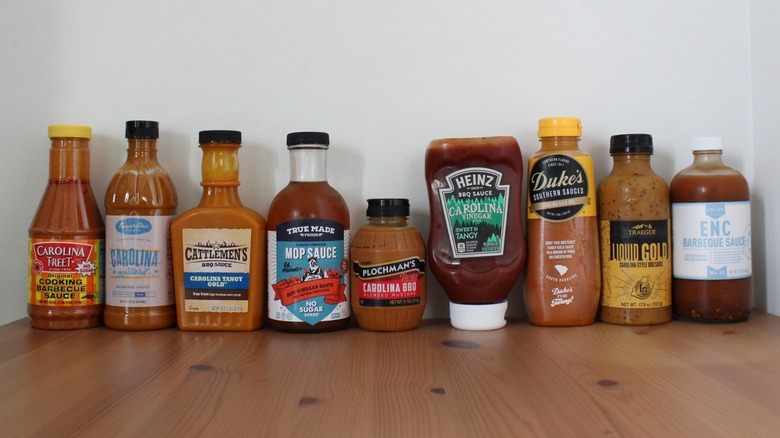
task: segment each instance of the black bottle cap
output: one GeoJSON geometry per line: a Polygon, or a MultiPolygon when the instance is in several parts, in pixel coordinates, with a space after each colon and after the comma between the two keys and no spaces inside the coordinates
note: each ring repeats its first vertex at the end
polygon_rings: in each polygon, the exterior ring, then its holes
{"type": "Polygon", "coordinates": [[[653,153],[653,145],[652,136],[648,134],[621,134],[619,135],[613,135],[610,140],[610,154],[623,153],[653,153]]]}
{"type": "Polygon", "coordinates": [[[372,217],[400,217],[398,216],[408,217],[410,209],[408,199],[392,198],[382,198],[378,199],[368,199],[367,216],[372,217]]]}
{"type": "Polygon", "coordinates": [[[154,121],[133,120],[133,121],[126,121],[126,130],[125,135],[127,139],[136,138],[148,138],[157,139],[159,136],[159,126],[158,122],[154,121]]]}
{"type": "Polygon", "coordinates": [[[199,132],[199,143],[212,143],[216,142],[225,143],[241,143],[242,139],[242,135],[240,131],[226,130],[208,130],[199,132]]]}
{"type": "Polygon", "coordinates": [[[287,143],[288,149],[298,146],[303,146],[328,149],[329,143],[329,137],[328,133],[322,132],[295,132],[287,134],[287,143]]]}

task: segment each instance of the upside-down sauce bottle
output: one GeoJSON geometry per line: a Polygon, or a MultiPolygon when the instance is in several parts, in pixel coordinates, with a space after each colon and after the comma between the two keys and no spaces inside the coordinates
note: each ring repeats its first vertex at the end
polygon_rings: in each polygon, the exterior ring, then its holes
{"type": "Polygon", "coordinates": [[[523,268],[526,254],[521,222],[523,167],[522,155],[516,140],[508,136],[497,137],[436,139],[429,143],[425,157],[425,169],[431,221],[428,242],[428,260],[430,269],[449,297],[450,320],[453,327],[465,330],[489,330],[504,327],[508,295],[523,268]]]}
{"type": "Polygon", "coordinates": [[[183,330],[221,331],[249,331],[261,328],[264,314],[265,261],[266,249],[265,220],[261,214],[243,205],[238,194],[239,178],[238,151],[241,145],[241,132],[224,130],[200,131],[199,142],[203,152],[202,167],[202,179],[203,193],[199,205],[181,214],[171,223],[171,237],[173,252],[175,297],[178,327],[183,330]]]}
{"type": "Polygon", "coordinates": [[[721,137],[698,137],[692,141],[693,164],[680,171],[673,179],[670,185],[672,209],[673,289],[673,311],[676,318],[685,320],[701,322],[737,322],[747,320],[750,316],[752,285],[751,204],[748,183],[742,174],[722,162],[723,143],[721,137]]]}
{"type": "Polygon", "coordinates": [[[327,181],[327,153],[329,146],[329,134],[322,132],[294,132],[287,135],[287,146],[290,156],[290,183],[273,198],[268,215],[268,315],[271,326],[277,330],[293,332],[321,332],[346,328],[350,320],[349,275],[350,218],[347,204],[339,193],[327,181]]]}
{"type": "Polygon", "coordinates": [[[408,224],[409,204],[408,199],[381,198],[367,200],[368,224],[360,227],[352,240],[350,251],[351,262],[351,298],[352,310],[361,329],[376,331],[402,331],[416,328],[422,319],[427,301],[427,281],[425,273],[426,247],[419,231],[408,224]]]}
{"type": "Polygon", "coordinates": [[[159,134],[159,126],[157,121],[127,121],[125,134],[128,141],[127,160],[109,182],[105,195],[106,221],[106,302],[104,314],[104,324],[109,328],[123,330],[150,330],[176,326],[176,311],[174,301],[173,274],[170,233],[170,223],[174,217],[177,204],[177,195],[171,178],[157,160],[157,141],[159,134]]]}
{"type": "Polygon", "coordinates": [[[89,143],[91,136],[91,128],[87,126],[69,125],[51,125],[48,130],[51,143],[49,158],[49,176],[48,183],[29,230],[28,312],[32,327],[46,329],[74,329],[92,327],[101,324],[103,318],[104,290],[103,252],[104,248],[104,223],[90,184],[90,166],[89,143]]]}
{"type": "Polygon", "coordinates": [[[613,169],[599,184],[597,193],[600,228],[602,280],[602,291],[600,311],[600,321],[624,325],[642,325],[661,324],[670,321],[672,316],[671,277],[671,235],[669,190],[665,180],[653,172],[650,161],[653,151],[652,137],[647,134],[624,134],[611,136],[610,153],[613,158],[613,169]]]}
{"type": "Polygon", "coordinates": [[[539,133],[541,147],[529,160],[527,216],[528,261],[525,285],[525,301],[530,322],[542,326],[574,326],[591,324],[595,319],[599,303],[601,274],[600,270],[596,189],[591,156],[578,147],[582,129],[578,118],[561,117],[539,119],[539,133]]]}

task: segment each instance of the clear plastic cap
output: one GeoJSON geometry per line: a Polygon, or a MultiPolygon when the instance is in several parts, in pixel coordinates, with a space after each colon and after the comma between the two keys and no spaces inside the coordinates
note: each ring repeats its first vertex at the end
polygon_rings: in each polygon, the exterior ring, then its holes
{"type": "Polygon", "coordinates": [[[723,150],[723,142],[721,137],[697,137],[692,139],[690,151],[723,150]]]}
{"type": "Polygon", "coordinates": [[[506,325],[505,314],[508,307],[507,300],[502,302],[491,304],[465,304],[450,302],[450,313],[451,325],[455,328],[463,330],[489,330],[500,329],[506,325]]]}

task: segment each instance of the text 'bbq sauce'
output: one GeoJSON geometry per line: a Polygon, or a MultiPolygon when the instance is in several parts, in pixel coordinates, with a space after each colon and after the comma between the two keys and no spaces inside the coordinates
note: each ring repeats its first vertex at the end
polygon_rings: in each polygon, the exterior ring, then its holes
{"type": "Polygon", "coordinates": [[[449,296],[451,324],[456,328],[467,330],[489,330],[504,327],[508,295],[525,265],[525,242],[521,225],[523,162],[520,149],[514,137],[497,137],[436,139],[429,144],[425,158],[425,171],[431,220],[428,244],[429,268],[449,296]]]}
{"type": "Polygon", "coordinates": [[[29,230],[28,312],[32,327],[46,329],[77,329],[97,326],[102,322],[104,299],[104,223],[90,184],[89,140],[91,136],[91,128],[87,126],[67,125],[52,125],[48,131],[51,142],[49,157],[49,176],[48,183],[29,230]]]}
{"type": "Polygon", "coordinates": [[[241,131],[213,130],[199,132],[199,142],[203,153],[202,164],[202,181],[203,193],[198,206],[182,213],[171,223],[171,238],[173,250],[175,296],[178,326],[181,330],[216,331],[251,331],[262,327],[265,304],[264,300],[266,247],[265,220],[258,212],[243,206],[238,194],[239,177],[238,150],[241,146],[241,131]]]}
{"type": "Polygon", "coordinates": [[[158,121],[127,121],[126,126],[126,137],[128,141],[127,160],[109,182],[105,195],[106,221],[106,298],[104,322],[108,328],[123,330],[149,330],[176,326],[176,311],[174,303],[173,270],[170,236],[170,224],[174,217],[177,204],[177,195],[171,178],[157,160],[157,140],[159,132],[158,121]]]}
{"type": "Polygon", "coordinates": [[[718,137],[699,137],[692,142],[693,164],[679,172],[673,179],[670,185],[672,209],[673,289],[673,311],[676,318],[702,322],[735,322],[747,320],[750,314],[752,281],[751,206],[748,182],[738,171],[725,165],[722,160],[722,139],[718,137]]]}
{"type": "Polygon", "coordinates": [[[427,300],[427,282],[425,272],[426,248],[420,232],[406,222],[410,211],[408,199],[381,198],[383,199],[369,199],[367,208],[368,224],[361,226],[353,238],[350,250],[351,263],[351,296],[352,310],[361,329],[377,331],[401,331],[416,328],[422,319],[427,300]]]}
{"type": "Polygon", "coordinates": [[[672,316],[671,279],[671,235],[669,190],[665,181],[653,172],[650,162],[653,151],[652,137],[647,134],[624,134],[611,136],[610,153],[613,158],[613,169],[599,184],[597,193],[601,248],[602,286],[600,318],[603,322],[626,325],[640,325],[661,324],[670,321],[672,316]]]}
{"type": "Polygon", "coordinates": [[[581,126],[578,118],[546,118],[539,121],[539,133],[541,148],[529,159],[527,224],[528,256],[525,287],[525,301],[530,322],[542,326],[574,326],[591,324],[595,319],[599,304],[601,275],[600,271],[596,190],[591,156],[579,149],[581,126]]]}
{"type": "Polygon", "coordinates": [[[322,132],[295,132],[287,135],[287,146],[290,156],[290,183],[273,198],[268,215],[268,315],[271,327],[279,330],[293,332],[321,332],[346,328],[350,320],[349,275],[350,220],[348,208],[343,198],[327,181],[327,153],[329,146],[329,134],[322,132]]]}

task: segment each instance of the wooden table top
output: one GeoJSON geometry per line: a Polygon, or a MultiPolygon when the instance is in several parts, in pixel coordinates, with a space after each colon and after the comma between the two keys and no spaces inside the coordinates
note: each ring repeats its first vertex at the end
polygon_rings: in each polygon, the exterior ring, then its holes
{"type": "Polygon", "coordinates": [[[0,436],[122,436],[145,437],[172,436],[430,437],[484,436],[729,437],[780,436],[780,318],[757,311],[748,323],[709,325],[674,321],[663,326],[627,327],[597,323],[586,327],[564,328],[534,327],[524,320],[512,320],[504,329],[484,332],[457,331],[446,320],[424,321],[420,329],[399,333],[373,333],[356,328],[321,334],[286,334],[267,328],[253,332],[184,332],[176,329],[148,332],[123,332],[102,328],[60,332],[31,329],[26,318],[0,327],[0,436]]]}

